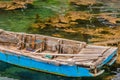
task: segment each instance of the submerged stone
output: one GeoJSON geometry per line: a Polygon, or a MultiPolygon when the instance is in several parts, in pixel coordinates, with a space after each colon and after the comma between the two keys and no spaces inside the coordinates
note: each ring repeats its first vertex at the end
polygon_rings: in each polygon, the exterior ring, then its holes
{"type": "Polygon", "coordinates": [[[32,4],[33,2],[33,0],[14,0],[10,1],[0,1],[0,9],[9,10],[19,9],[22,8],[26,8],[27,3],[28,4],[32,4]]]}

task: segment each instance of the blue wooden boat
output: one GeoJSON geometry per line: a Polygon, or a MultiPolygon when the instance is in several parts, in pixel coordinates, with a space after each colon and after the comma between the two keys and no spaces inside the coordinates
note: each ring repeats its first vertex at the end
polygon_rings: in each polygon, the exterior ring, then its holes
{"type": "Polygon", "coordinates": [[[84,42],[69,40],[67,39],[57,38],[46,36],[35,34],[18,33],[1,30],[0,31],[0,60],[8,63],[23,67],[39,71],[41,71],[55,74],[70,77],[92,77],[97,76],[103,73],[105,71],[101,68],[103,68],[103,66],[107,65],[111,66],[115,61],[117,56],[117,50],[119,50],[115,47],[108,47],[102,46],[88,45],[84,42]]]}

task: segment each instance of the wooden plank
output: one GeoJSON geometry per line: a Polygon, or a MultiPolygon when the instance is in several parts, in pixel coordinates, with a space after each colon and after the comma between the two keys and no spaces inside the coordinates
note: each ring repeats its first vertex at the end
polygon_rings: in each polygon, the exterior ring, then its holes
{"type": "Polygon", "coordinates": [[[100,57],[73,57],[73,59],[98,59],[100,57]]]}
{"type": "Polygon", "coordinates": [[[98,60],[93,63],[94,66],[98,66],[100,63],[101,65],[101,63],[105,58],[104,57],[100,57],[98,60]]]}
{"type": "Polygon", "coordinates": [[[90,62],[75,62],[76,65],[87,66],[89,67],[93,64],[90,62]]]}
{"type": "Polygon", "coordinates": [[[71,57],[74,56],[79,57],[77,56],[82,57],[97,57],[101,55],[97,54],[57,54],[45,53],[32,53],[30,54],[38,56],[45,55],[58,56],[67,56],[71,57]]]}
{"type": "Polygon", "coordinates": [[[110,55],[116,50],[118,49],[116,48],[111,48],[103,54],[103,56],[107,56],[106,57],[110,55]]]}
{"type": "Polygon", "coordinates": [[[54,60],[65,62],[82,62],[94,60],[95,59],[75,59],[69,58],[71,59],[56,59],[54,60]]]}

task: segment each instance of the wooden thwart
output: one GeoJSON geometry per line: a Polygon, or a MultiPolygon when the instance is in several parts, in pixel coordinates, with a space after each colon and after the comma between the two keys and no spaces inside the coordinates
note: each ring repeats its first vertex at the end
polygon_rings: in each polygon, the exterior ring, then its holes
{"type": "Polygon", "coordinates": [[[106,58],[112,54],[118,48],[115,48],[99,46],[88,45],[84,42],[82,42],[71,40],[59,38],[57,38],[46,36],[34,34],[18,33],[11,32],[2,30],[0,30],[0,51],[6,54],[11,54],[19,56],[26,56],[31,58],[32,59],[38,60],[41,61],[58,65],[77,65],[82,66],[82,65],[90,67],[91,65],[96,66],[102,63],[105,59],[106,58]],[[8,47],[9,45],[9,49],[8,47]]]}
{"type": "Polygon", "coordinates": [[[33,55],[39,56],[43,55],[41,56],[46,55],[56,56],[60,56],[73,57],[98,57],[102,55],[98,54],[57,54],[45,53],[30,53],[33,55]]]}

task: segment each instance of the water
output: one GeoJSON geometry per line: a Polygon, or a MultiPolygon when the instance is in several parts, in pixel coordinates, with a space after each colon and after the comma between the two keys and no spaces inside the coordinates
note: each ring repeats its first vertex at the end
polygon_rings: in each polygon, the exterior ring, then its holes
{"type": "MultiPolygon", "coordinates": [[[[40,1],[42,0],[36,0],[35,4],[34,2],[35,7],[31,6],[29,6],[29,9],[24,9],[12,11],[6,11],[0,10],[0,28],[11,31],[20,32],[24,32],[31,33],[28,29],[32,22],[34,22],[35,19],[37,14],[40,15],[41,18],[44,19],[51,16],[57,15],[58,13],[62,13],[64,14],[67,10],[68,6],[69,8],[68,4],[62,4],[60,1],[61,0],[56,1],[58,0],[54,0],[48,1],[46,4],[43,0],[42,4],[40,1]],[[61,11],[63,5],[65,9],[61,11]]],[[[2,62],[0,62],[0,80],[104,80],[104,77],[110,74],[108,73],[106,73],[98,77],[94,78],[71,78],[63,77],[46,73],[40,72],[35,71],[23,68],[6,63],[2,62]]],[[[81,35],[73,34],[71,32],[72,38],[72,40],[73,39],[77,40],[76,37],[81,37],[81,40],[84,41],[88,41],[85,38],[90,36],[85,35],[81,35]]],[[[71,38],[71,37],[67,36],[70,34],[68,33],[64,33],[64,37],[67,38],[71,38]]],[[[51,31],[52,33],[50,34],[55,33],[57,32],[53,30],[51,31]]],[[[116,6],[115,4],[113,5],[112,3],[112,7],[116,6]]],[[[41,34],[44,34],[44,32],[41,32],[41,34]]],[[[63,32],[59,32],[62,34],[63,34],[63,32]]],[[[62,1],[66,1],[68,0],[64,0],[62,1]]],[[[119,6],[118,4],[117,7],[119,6]]]]}
{"type": "Polygon", "coordinates": [[[72,78],[64,77],[56,75],[46,73],[42,72],[39,72],[24,68],[9,64],[4,62],[0,62],[0,80],[102,80],[105,78],[103,76],[105,75],[98,76],[100,77],[92,78],[72,78]]]}
{"type": "Polygon", "coordinates": [[[112,72],[116,74],[114,78],[111,80],[120,80],[120,68],[117,68],[117,70],[112,72]]]}
{"type": "MultiPolygon", "coordinates": [[[[56,10],[60,9],[61,8],[56,9],[56,6],[56,5],[61,7],[61,4],[58,4],[58,1],[57,4],[49,2],[46,5],[43,1],[42,3],[44,4],[40,5],[37,4],[40,4],[39,0],[37,1],[39,2],[35,2],[36,7],[30,6],[29,9],[24,10],[24,9],[19,10],[9,11],[0,10],[0,28],[5,30],[19,32],[24,32],[31,33],[28,30],[28,28],[31,24],[31,22],[34,22],[35,16],[38,14],[43,19],[47,17],[49,17],[55,15],[54,12],[56,12],[56,14],[57,14],[56,10]],[[51,3],[52,5],[52,6],[50,5],[51,3]],[[44,6],[42,5],[45,4],[44,6]]],[[[41,72],[34,71],[27,69],[12,65],[7,63],[1,62],[0,63],[0,80],[76,80],[76,78],[68,78],[54,75],[41,72]]],[[[78,80],[80,80],[79,77],[78,80]]],[[[64,5],[63,3],[62,5],[64,5]]]]}
{"type": "Polygon", "coordinates": [[[69,80],[67,79],[72,80],[76,80],[73,78],[67,78],[63,77],[50,74],[46,73],[45,73],[34,71],[27,69],[12,65],[2,62],[0,62],[0,73],[1,75],[0,80],[2,79],[5,80],[5,79],[6,78],[6,80],[69,80]],[[8,78],[5,77],[10,77],[8,78]]]}

